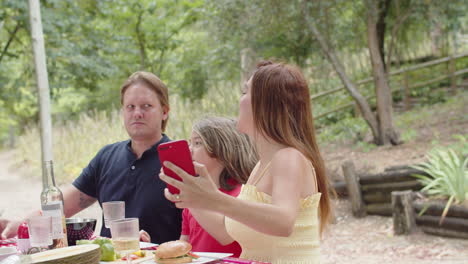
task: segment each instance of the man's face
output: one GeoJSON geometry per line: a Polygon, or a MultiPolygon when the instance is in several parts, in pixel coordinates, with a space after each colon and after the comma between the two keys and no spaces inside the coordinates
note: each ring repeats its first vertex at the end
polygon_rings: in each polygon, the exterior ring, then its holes
{"type": "Polygon", "coordinates": [[[122,111],[126,130],[132,140],[149,141],[157,141],[161,137],[162,131],[162,121],[168,118],[168,109],[162,107],[157,94],[143,83],[137,83],[128,87],[123,97],[123,102],[122,111]]]}

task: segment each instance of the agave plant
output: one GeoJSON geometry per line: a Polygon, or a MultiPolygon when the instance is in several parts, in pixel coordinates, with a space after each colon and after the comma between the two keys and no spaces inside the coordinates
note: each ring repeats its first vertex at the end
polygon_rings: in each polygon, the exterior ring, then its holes
{"type": "Polygon", "coordinates": [[[454,203],[463,203],[468,197],[468,172],[467,168],[468,160],[468,156],[462,159],[451,149],[446,149],[436,148],[427,153],[427,162],[417,165],[411,167],[423,171],[429,175],[425,175],[415,174],[414,177],[417,177],[424,187],[421,191],[425,192],[430,196],[441,196],[449,199],[448,200],[443,211],[440,223],[441,224],[447,213],[450,206],[454,203]]]}

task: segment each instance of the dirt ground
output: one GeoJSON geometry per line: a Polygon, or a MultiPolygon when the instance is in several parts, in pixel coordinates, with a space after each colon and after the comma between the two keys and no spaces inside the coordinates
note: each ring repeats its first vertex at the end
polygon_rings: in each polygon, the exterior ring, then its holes
{"type": "MultiPolygon", "coordinates": [[[[413,263],[463,263],[468,264],[468,240],[454,239],[428,235],[418,231],[408,236],[394,236],[391,217],[369,216],[359,219],[354,218],[351,213],[350,205],[347,200],[334,200],[335,223],[330,225],[323,237],[322,246],[322,263],[328,264],[335,263],[359,264],[366,263],[396,263],[400,264],[413,263]]],[[[450,136],[456,134],[467,135],[468,127],[468,119],[465,115],[468,111],[468,105],[464,105],[459,109],[433,115],[430,122],[423,122],[414,126],[418,133],[417,137],[409,143],[394,147],[378,147],[366,152],[349,144],[330,145],[323,148],[324,156],[329,174],[333,180],[342,180],[341,165],[347,159],[354,161],[357,170],[366,173],[375,173],[391,166],[412,164],[422,161],[426,152],[433,147],[431,141],[436,138],[444,145],[457,142],[450,136]]],[[[22,177],[18,169],[14,167],[13,160],[14,151],[0,152],[0,217],[12,218],[22,216],[26,212],[39,208],[39,200],[41,188],[40,177],[22,177]]],[[[99,231],[101,224],[101,208],[96,204],[82,212],[77,216],[97,218],[99,231]]]]}
{"type": "MultiPolygon", "coordinates": [[[[367,216],[358,220],[352,216],[350,203],[346,200],[335,200],[334,204],[335,208],[335,223],[331,225],[324,237],[322,248],[323,263],[464,263],[468,263],[468,240],[445,238],[425,234],[419,231],[408,236],[393,236],[392,217],[367,216]]],[[[364,151],[350,144],[344,143],[322,147],[324,157],[330,178],[336,181],[343,180],[341,165],[347,160],[352,160],[358,172],[367,174],[380,172],[389,167],[419,163],[424,160],[424,156],[433,146],[432,142],[436,140],[438,145],[448,145],[461,143],[451,136],[456,134],[468,136],[468,105],[464,104],[458,108],[446,108],[433,114],[429,120],[421,120],[410,126],[417,132],[417,136],[410,142],[397,146],[390,146],[378,147],[368,151],[364,151]]]]}

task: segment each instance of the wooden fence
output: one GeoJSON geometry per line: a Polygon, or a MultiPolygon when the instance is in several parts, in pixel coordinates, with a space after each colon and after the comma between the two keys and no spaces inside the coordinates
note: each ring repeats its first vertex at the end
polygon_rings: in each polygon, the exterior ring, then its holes
{"type": "Polygon", "coordinates": [[[338,193],[347,194],[351,203],[351,209],[354,217],[363,217],[369,214],[393,217],[394,231],[395,235],[402,235],[409,234],[418,228],[427,233],[435,235],[459,238],[468,239],[468,208],[461,206],[451,205],[445,218],[441,221],[441,216],[444,209],[445,205],[437,202],[428,202],[416,199],[414,191],[418,191],[423,187],[411,174],[422,174],[427,175],[425,172],[417,170],[407,166],[403,166],[386,169],[384,172],[373,175],[357,175],[352,162],[347,160],[342,167],[345,178],[345,186],[335,184],[334,186],[338,193]]]}
{"type": "MultiPolygon", "coordinates": [[[[458,54],[422,63],[390,72],[389,77],[400,75],[403,75],[403,98],[404,106],[407,111],[410,107],[410,91],[413,89],[433,84],[439,83],[446,79],[450,79],[450,86],[453,95],[456,90],[456,77],[468,73],[468,68],[460,69],[456,69],[455,61],[468,56],[468,52],[458,54]],[[437,65],[444,63],[448,63],[447,72],[427,81],[411,84],[409,78],[409,73],[415,71],[437,65]]],[[[314,119],[320,119],[332,113],[344,110],[344,109],[355,106],[356,104],[353,99],[352,102],[340,105],[328,111],[314,115],[314,119]]],[[[313,101],[332,94],[342,91],[346,89],[343,85],[334,89],[321,92],[317,94],[311,95],[311,100],[313,101]]],[[[355,82],[356,86],[359,86],[373,82],[373,77],[355,82]]],[[[400,91],[399,87],[393,87],[392,92],[400,91]]],[[[365,97],[368,100],[374,98],[376,94],[365,97]]]]}

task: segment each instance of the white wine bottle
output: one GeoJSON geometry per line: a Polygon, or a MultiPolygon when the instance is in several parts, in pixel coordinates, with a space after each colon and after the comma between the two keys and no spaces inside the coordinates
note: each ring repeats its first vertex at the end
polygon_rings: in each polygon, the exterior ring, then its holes
{"type": "Polygon", "coordinates": [[[59,188],[56,186],[55,181],[53,168],[53,164],[51,160],[45,162],[43,169],[43,188],[41,194],[41,206],[43,215],[52,217],[52,236],[53,244],[49,247],[50,249],[64,247],[68,246],[64,211],[63,207],[64,207],[63,195],[59,188]]]}

